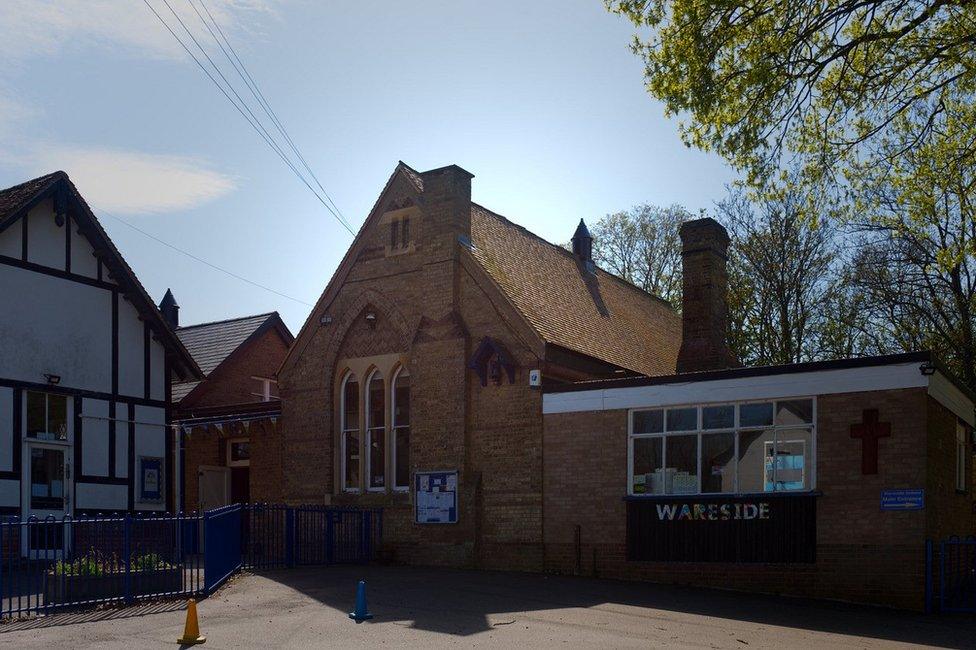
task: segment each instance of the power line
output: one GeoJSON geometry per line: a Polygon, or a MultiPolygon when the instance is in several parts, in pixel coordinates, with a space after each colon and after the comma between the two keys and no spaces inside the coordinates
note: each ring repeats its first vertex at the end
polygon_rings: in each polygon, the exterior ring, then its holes
{"type": "MultiPolygon", "coordinates": [[[[148,7],[153,14],[224,96],[235,108],[255,131],[291,170],[296,176],[313,194],[319,201],[351,235],[355,236],[355,232],[339,213],[330,206],[309,183],[275,143],[266,135],[267,131],[244,112],[246,108],[253,115],[245,103],[243,110],[238,104],[179,36],[147,0],[143,0],[144,4],[148,7]]],[[[189,31],[167,0],[162,0],[201,50],[203,49],[189,31]]],[[[215,69],[226,82],[226,78],[214,64],[215,69]]],[[[231,91],[237,94],[231,85],[231,91]]]]}
{"type": "MultiPolygon", "coordinates": [[[[334,216],[350,233],[354,234],[353,230],[341,214],[325,203],[286,156],[271,134],[266,129],[259,118],[255,115],[248,105],[220,69],[170,4],[168,0],[162,0],[190,38],[224,82],[253,120],[252,125],[258,130],[268,144],[302,181],[334,216]]],[[[203,20],[195,6],[190,3],[197,15],[203,20]]],[[[214,83],[217,83],[212,75],[208,75],[214,83]]],[[[225,91],[224,95],[231,101],[229,97],[225,91]]]]}
{"type": "Polygon", "coordinates": [[[207,29],[225,56],[237,72],[253,96],[285,140],[326,198],[341,216],[341,211],[326,190],[290,136],[257,83],[207,6],[205,0],[198,0],[209,18],[211,23],[220,35],[219,40],[213,30],[197,9],[193,0],[187,0],[207,29]],[[228,47],[225,49],[220,39],[228,47]],[[233,59],[228,52],[228,48],[233,55],[233,59]]]}
{"type": "Polygon", "coordinates": [[[311,307],[315,305],[300,299],[296,298],[274,289],[251,280],[225,268],[221,267],[191,253],[153,235],[122,218],[112,214],[100,208],[94,207],[101,213],[119,222],[133,230],[161,244],[212,269],[223,273],[229,276],[253,286],[287,299],[311,307]]]}

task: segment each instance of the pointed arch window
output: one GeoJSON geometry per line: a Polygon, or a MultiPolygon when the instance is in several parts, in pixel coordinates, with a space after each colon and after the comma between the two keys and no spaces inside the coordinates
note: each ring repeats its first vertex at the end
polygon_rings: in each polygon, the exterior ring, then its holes
{"type": "Polygon", "coordinates": [[[371,374],[367,384],[366,405],[367,429],[366,443],[368,452],[367,465],[368,489],[374,491],[384,491],[386,486],[386,463],[385,390],[384,381],[382,375],[379,371],[375,371],[371,374]]]}
{"type": "Polygon", "coordinates": [[[392,389],[392,430],[394,490],[409,490],[410,482],[410,467],[409,463],[410,445],[410,375],[406,368],[401,368],[394,377],[392,389]]]}
{"type": "Polygon", "coordinates": [[[359,410],[359,382],[354,374],[350,373],[344,378],[341,394],[341,456],[342,462],[341,473],[343,491],[358,491],[360,486],[360,433],[359,410]]]}

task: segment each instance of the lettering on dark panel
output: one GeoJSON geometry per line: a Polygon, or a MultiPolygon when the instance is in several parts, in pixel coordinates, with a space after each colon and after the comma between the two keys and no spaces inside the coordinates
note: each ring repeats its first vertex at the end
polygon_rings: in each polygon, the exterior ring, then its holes
{"type": "Polygon", "coordinates": [[[654,499],[630,499],[627,504],[627,537],[628,559],[640,561],[753,562],[814,562],[816,545],[816,495],[777,496],[768,497],[734,497],[654,499]]]}

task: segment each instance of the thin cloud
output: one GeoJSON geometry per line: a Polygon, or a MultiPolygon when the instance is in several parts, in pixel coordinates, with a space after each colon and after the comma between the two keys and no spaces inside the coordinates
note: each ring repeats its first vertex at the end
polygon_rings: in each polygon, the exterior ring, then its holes
{"type": "MultiPolygon", "coordinates": [[[[0,5],[0,59],[7,62],[25,60],[33,57],[55,55],[68,46],[109,47],[152,58],[179,59],[187,56],[141,0],[1,0],[0,5]]],[[[207,0],[207,6],[225,31],[251,33],[250,24],[256,16],[272,14],[276,0],[207,0]]],[[[190,6],[184,1],[168,0],[190,29],[203,36],[204,28],[190,6]]],[[[149,0],[162,17],[176,27],[176,21],[162,0],[149,0]]],[[[182,35],[181,28],[175,30],[182,35]]]]}
{"type": "Polygon", "coordinates": [[[148,214],[184,210],[196,207],[225,195],[236,188],[235,179],[213,169],[202,159],[182,156],[159,155],[104,148],[50,146],[42,148],[28,156],[32,175],[36,176],[59,169],[66,171],[81,193],[94,207],[126,214],[148,214]]]}

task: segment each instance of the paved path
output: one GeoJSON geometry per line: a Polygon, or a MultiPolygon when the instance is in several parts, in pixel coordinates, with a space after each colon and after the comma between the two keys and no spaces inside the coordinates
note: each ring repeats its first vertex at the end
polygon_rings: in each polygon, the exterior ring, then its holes
{"type": "MultiPolygon", "coordinates": [[[[537,575],[375,566],[298,569],[240,576],[199,606],[202,631],[208,638],[205,648],[446,647],[450,646],[643,648],[654,647],[699,648],[787,648],[976,647],[976,618],[927,617],[868,608],[634,583],[537,575]],[[355,584],[360,577],[367,579],[373,621],[357,626],[345,614],[353,607],[355,584]]],[[[181,633],[184,615],[180,604],[167,603],[136,608],[70,615],[0,626],[0,648],[172,648],[181,633]]]]}

